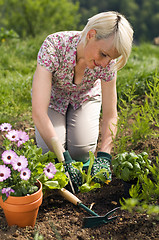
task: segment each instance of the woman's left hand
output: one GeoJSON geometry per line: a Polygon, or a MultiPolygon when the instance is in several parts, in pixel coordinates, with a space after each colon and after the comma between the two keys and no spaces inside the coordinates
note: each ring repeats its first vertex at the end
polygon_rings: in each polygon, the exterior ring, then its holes
{"type": "MultiPolygon", "coordinates": [[[[107,171],[108,172],[104,172],[103,175],[105,176],[107,180],[111,181],[112,179],[112,173],[110,168],[111,162],[111,157],[112,159],[111,155],[105,152],[100,152],[100,150],[97,154],[97,159],[96,157],[94,163],[92,167],[91,174],[92,177],[98,173],[101,169],[106,169],[107,171]]],[[[101,180],[95,178],[95,181],[98,182],[101,180]]]]}

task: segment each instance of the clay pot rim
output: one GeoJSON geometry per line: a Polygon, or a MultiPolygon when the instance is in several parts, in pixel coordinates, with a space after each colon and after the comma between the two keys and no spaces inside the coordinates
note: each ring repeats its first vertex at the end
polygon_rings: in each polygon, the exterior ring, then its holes
{"type": "Polygon", "coordinates": [[[25,213],[24,212],[34,211],[32,210],[39,208],[40,204],[41,205],[43,197],[43,194],[41,194],[40,199],[39,197],[36,201],[24,204],[22,200],[21,204],[16,204],[12,203],[12,204],[4,202],[5,203],[1,203],[3,204],[1,205],[3,209],[4,210],[12,212],[17,212],[17,213],[21,212],[25,213]]]}

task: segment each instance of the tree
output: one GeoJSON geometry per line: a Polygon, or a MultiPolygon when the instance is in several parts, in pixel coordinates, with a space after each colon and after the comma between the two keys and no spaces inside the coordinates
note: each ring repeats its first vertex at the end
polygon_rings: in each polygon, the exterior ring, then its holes
{"type": "Polygon", "coordinates": [[[34,36],[43,32],[47,32],[51,33],[56,31],[67,30],[75,30],[80,19],[80,15],[77,13],[79,5],[78,3],[73,4],[70,0],[12,0],[0,0],[0,17],[1,27],[4,27],[8,29],[14,29],[20,36],[25,37],[29,35],[34,36]]]}
{"type": "MultiPolygon", "coordinates": [[[[79,12],[82,13],[82,20],[80,23],[84,24],[86,23],[88,18],[97,13],[107,11],[117,11],[123,14],[128,19],[132,26],[134,30],[134,34],[135,40],[144,41],[152,41],[153,38],[159,35],[159,4],[159,0],[119,0],[86,0],[88,1],[82,0],[78,0],[79,1],[80,5],[79,12]]],[[[77,0],[73,0],[74,4],[75,2],[76,4],[77,0]]]]}

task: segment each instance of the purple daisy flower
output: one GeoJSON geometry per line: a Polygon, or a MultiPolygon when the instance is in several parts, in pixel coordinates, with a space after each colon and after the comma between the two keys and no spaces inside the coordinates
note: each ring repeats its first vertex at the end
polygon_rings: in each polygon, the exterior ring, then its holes
{"type": "Polygon", "coordinates": [[[22,144],[29,140],[29,137],[27,133],[22,131],[18,131],[18,141],[17,145],[18,147],[22,144]]]}
{"type": "Polygon", "coordinates": [[[44,169],[44,172],[46,176],[50,179],[52,179],[54,176],[57,170],[56,169],[56,168],[53,163],[50,162],[44,169]]]}
{"type": "Polygon", "coordinates": [[[14,141],[14,142],[18,140],[18,131],[14,130],[9,131],[6,135],[6,136],[10,141],[14,141]]]}
{"type": "Polygon", "coordinates": [[[10,131],[12,127],[11,124],[7,123],[4,123],[0,125],[0,130],[3,131],[10,131]]]}
{"type": "Polygon", "coordinates": [[[12,163],[13,169],[19,171],[19,172],[26,168],[28,165],[27,157],[26,159],[24,156],[20,156],[18,157],[12,161],[12,163]]]}
{"type": "Polygon", "coordinates": [[[11,176],[11,172],[10,168],[9,168],[4,165],[0,165],[0,182],[2,182],[11,176]]]}
{"type": "Polygon", "coordinates": [[[28,180],[29,179],[31,175],[31,171],[27,168],[26,168],[22,170],[20,174],[21,179],[26,180],[28,180]]]}
{"type": "Polygon", "coordinates": [[[3,188],[2,190],[2,194],[6,194],[7,199],[10,195],[10,193],[14,193],[15,191],[9,187],[7,188],[3,188]]]}
{"type": "Polygon", "coordinates": [[[12,150],[7,150],[3,152],[2,155],[2,159],[5,164],[12,164],[12,161],[16,158],[18,157],[16,153],[12,150]]]}

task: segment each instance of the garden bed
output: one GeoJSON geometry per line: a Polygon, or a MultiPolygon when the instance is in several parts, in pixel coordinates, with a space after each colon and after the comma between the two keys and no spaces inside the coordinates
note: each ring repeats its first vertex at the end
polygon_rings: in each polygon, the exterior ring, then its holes
{"type": "MultiPolygon", "coordinates": [[[[109,239],[116,240],[142,240],[140,239],[148,240],[159,239],[159,222],[146,214],[136,213],[131,213],[121,210],[117,210],[118,218],[112,222],[99,226],[100,227],[86,229],[82,227],[83,218],[89,216],[87,212],[65,200],[55,191],[50,192],[48,196],[44,198],[42,205],[40,207],[36,224],[34,228],[30,227],[20,228],[16,226],[8,227],[2,210],[0,207],[0,240],[15,239],[19,240],[34,239],[36,233],[38,232],[47,240],[53,239],[87,240],[92,239],[99,240],[105,240],[109,239]]],[[[92,206],[92,210],[101,215],[103,215],[114,208],[120,206],[119,201],[124,195],[124,190],[122,181],[118,180],[113,174],[113,181],[108,185],[106,185],[101,189],[88,193],[80,193],[76,195],[88,207],[92,206]]],[[[133,150],[137,153],[149,148],[149,157],[151,160],[155,159],[159,151],[159,139],[150,139],[144,142],[140,142],[133,150]]],[[[34,137],[34,129],[31,129],[29,124],[19,124],[18,128],[25,129],[30,128],[30,132],[34,137]]]]}

